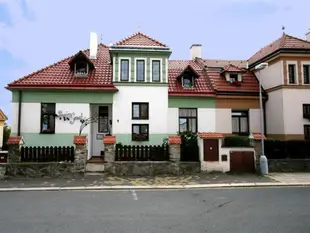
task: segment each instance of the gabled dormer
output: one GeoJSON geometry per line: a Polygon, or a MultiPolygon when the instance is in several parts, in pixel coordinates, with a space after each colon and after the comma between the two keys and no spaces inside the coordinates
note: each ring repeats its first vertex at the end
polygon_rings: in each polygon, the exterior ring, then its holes
{"type": "Polygon", "coordinates": [[[89,74],[95,67],[92,61],[88,58],[86,54],[81,51],[79,51],[69,62],[70,70],[74,72],[74,76],[77,77],[88,77],[89,74]]]}
{"type": "Polygon", "coordinates": [[[222,71],[221,70],[221,75],[223,75],[225,77],[226,81],[230,83],[231,84],[237,85],[242,83],[243,80],[242,79],[243,74],[245,71],[241,68],[238,67],[230,64],[230,65],[224,67],[222,71]]]}
{"type": "Polygon", "coordinates": [[[178,79],[181,83],[184,89],[190,89],[195,87],[195,79],[199,77],[199,74],[195,71],[191,65],[188,65],[181,73],[178,77],[178,79]]]}

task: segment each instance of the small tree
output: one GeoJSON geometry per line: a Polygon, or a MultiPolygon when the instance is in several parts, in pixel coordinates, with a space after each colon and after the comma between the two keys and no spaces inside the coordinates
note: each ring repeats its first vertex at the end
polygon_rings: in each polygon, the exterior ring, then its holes
{"type": "Polygon", "coordinates": [[[3,133],[3,143],[2,150],[8,150],[8,147],[7,142],[9,138],[11,133],[11,128],[7,125],[6,121],[4,124],[3,133]]]}

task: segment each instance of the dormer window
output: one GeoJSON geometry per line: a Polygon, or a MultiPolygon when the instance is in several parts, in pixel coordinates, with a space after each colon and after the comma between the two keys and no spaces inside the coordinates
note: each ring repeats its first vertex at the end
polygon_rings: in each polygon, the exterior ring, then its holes
{"type": "Polygon", "coordinates": [[[84,61],[77,61],[75,64],[75,70],[74,68],[75,76],[78,77],[84,77],[88,76],[88,72],[89,68],[88,67],[88,63],[84,61]]]}
{"type": "Polygon", "coordinates": [[[70,70],[72,71],[75,77],[88,77],[88,76],[91,71],[91,70],[95,69],[93,62],[87,57],[88,56],[81,51],[80,50],[69,62],[70,70]]]}
{"type": "Polygon", "coordinates": [[[193,80],[193,76],[189,74],[184,74],[183,78],[182,79],[182,84],[184,88],[192,88],[194,85],[193,80]]]}
{"type": "Polygon", "coordinates": [[[238,74],[237,74],[233,73],[235,74],[230,74],[230,79],[231,83],[239,82],[238,81],[238,74]]]}

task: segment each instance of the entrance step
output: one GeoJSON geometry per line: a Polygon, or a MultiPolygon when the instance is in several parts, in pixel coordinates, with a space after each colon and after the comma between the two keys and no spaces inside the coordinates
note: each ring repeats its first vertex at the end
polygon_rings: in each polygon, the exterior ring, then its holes
{"type": "Polygon", "coordinates": [[[104,163],[99,163],[87,162],[86,167],[86,172],[104,172],[104,163]]]}
{"type": "Polygon", "coordinates": [[[86,171],[85,176],[105,176],[106,174],[102,172],[87,172],[86,171]]]}
{"type": "Polygon", "coordinates": [[[86,162],[89,163],[104,163],[104,157],[97,156],[93,156],[86,162]]]}

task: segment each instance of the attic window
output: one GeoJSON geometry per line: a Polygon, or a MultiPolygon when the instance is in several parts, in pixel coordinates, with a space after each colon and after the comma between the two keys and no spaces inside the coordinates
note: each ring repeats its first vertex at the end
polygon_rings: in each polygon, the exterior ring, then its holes
{"type": "Polygon", "coordinates": [[[87,62],[85,61],[77,61],[75,64],[74,70],[76,78],[77,77],[87,77],[88,75],[89,67],[87,62]]]}
{"type": "Polygon", "coordinates": [[[230,74],[230,81],[233,83],[238,81],[238,74],[230,74]]]}
{"type": "Polygon", "coordinates": [[[190,72],[185,72],[182,78],[182,84],[184,88],[193,88],[194,86],[194,78],[192,73],[190,72]]]}

